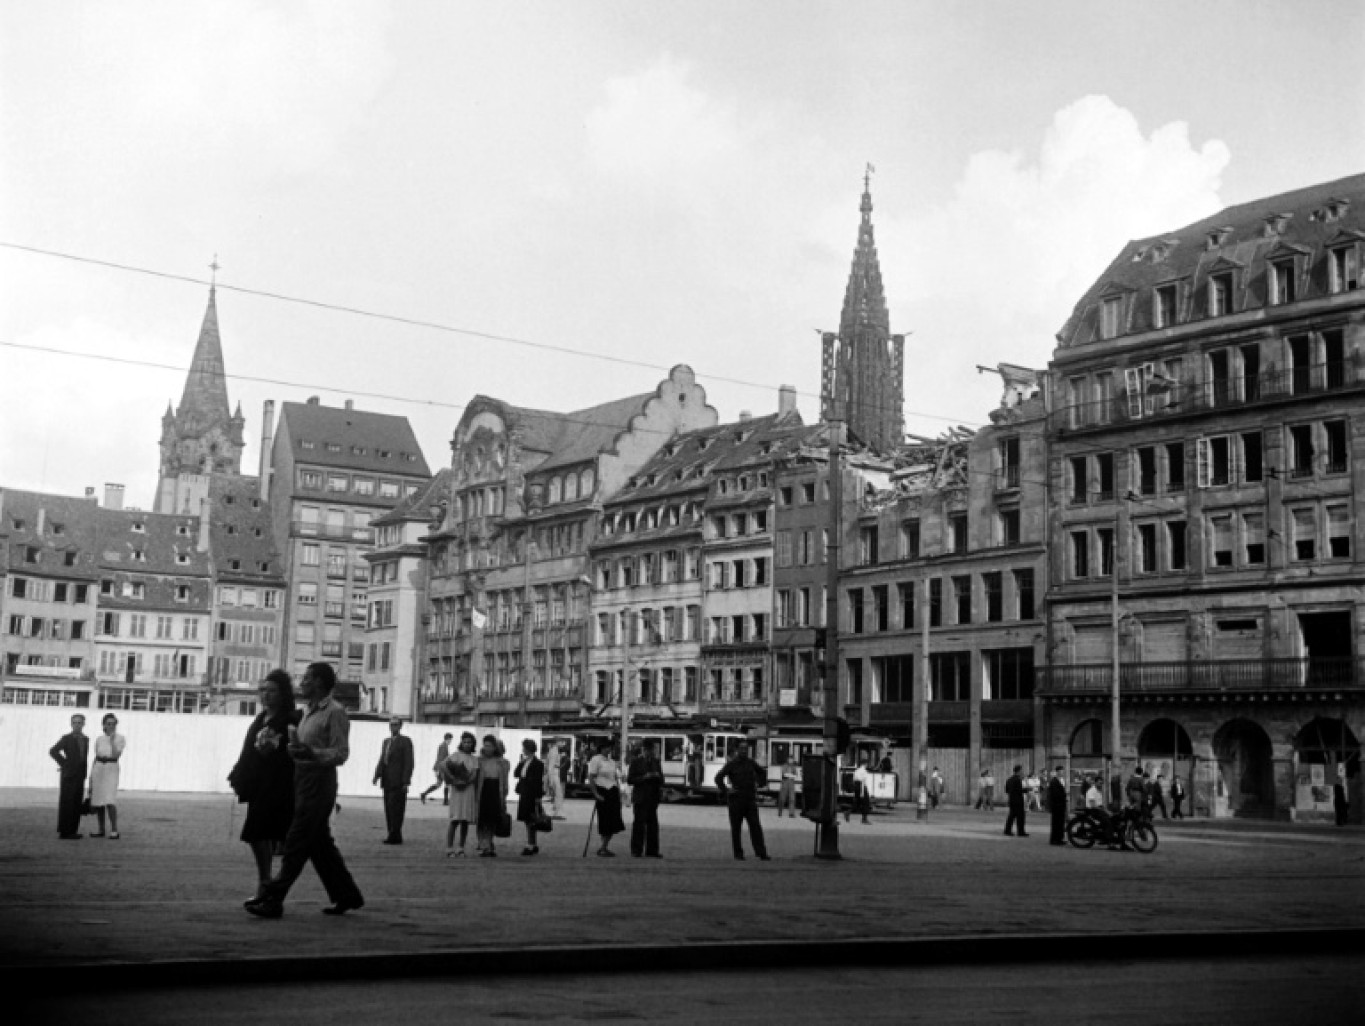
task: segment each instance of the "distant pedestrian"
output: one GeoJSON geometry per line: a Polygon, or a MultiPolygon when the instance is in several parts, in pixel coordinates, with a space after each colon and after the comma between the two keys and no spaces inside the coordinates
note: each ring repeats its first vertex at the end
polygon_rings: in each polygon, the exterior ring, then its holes
{"type": "Polygon", "coordinates": [[[446,733],[441,743],[438,747],[433,769],[435,780],[433,784],[421,793],[420,798],[421,802],[425,803],[428,796],[439,788],[443,789],[443,805],[449,805],[449,785],[445,782],[444,771],[444,766],[450,754],[450,743],[454,737],[451,733],[446,733]]]}
{"type": "Polygon", "coordinates": [[[89,759],[89,738],[83,733],[85,717],[79,713],[70,718],[71,731],[59,739],[51,748],[49,754],[59,767],[60,781],[58,816],[59,839],[80,839],[82,835],[79,830],[83,797],[89,759]]]}
{"type": "Polygon", "coordinates": [[[613,742],[608,740],[601,745],[597,754],[588,762],[586,779],[595,803],[595,812],[600,845],[596,854],[600,857],[616,857],[610,849],[611,838],[625,829],[622,813],[621,794],[621,774],[613,742]]]}
{"type": "Polygon", "coordinates": [[[1182,806],[1186,796],[1186,790],[1181,778],[1177,774],[1172,780],[1170,787],[1170,792],[1172,803],[1171,819],[1180,819],[1185,818],[1182,806]]]}
{"type": "Polygon", "coordinates": [[[498,738],[490,734],[484,737],[481,748],[479,762],[479,774],[480,778],[476,827],[481,857],[496,857],[495,837],[506,811],[506,803],[509,787],[509,778],[507,762],[499,753],[500,745],[498,738]]]}
{"type": "Polygon", "coordinates": [[[1147,799],[1147,788],[1143,769],[1139,766],[1135,766],[1132,775],[1128,780],[1124,791],[1129,807],[1136,809],[1145,809],[1147,799]]]}
{"type": "Polygon", "coordinates": [[[112,713],[107,713],[102,720],[103,733],[95,742],[94,764],[91,770],[90,787],[91,806],[96,815],[99,829],[92,837],[106,837],[106,814],[109,822],[108,838],[119,839],[116,802],[119,783],[119,761],[126,747],[126,739],[117,732],[118,718],[112,713]]]}
{"type": "Polygon", "coordinates": [[[796,786],[800,771],[799,767],[794,757],[789,754],[783,756],[780,762],[780,779],[778,803],[778,815],[781,819],[785,810],[789,811],[792,818],[796,818],[796,786]]]}
{"type": "Polygon", "coordinates": [[[295,798],[293,818],[286,838],[279,872],[264,888],[263,897],[246,905],[251,914],[265,918],[280,918],[285,897],[310,860],[332,902],[323,914],[337,916],[362,908],[365,902],[335,843],[328,823],[337,801],[337,769],[349,760],[349,718],[342,706],[330,697],[336,685],[335,670],[326,662],[309,663],[299,686],[299,693],[309,705],[297,727],[290,727],[287,750],[294,763],[295,798]]]}
{"type": "Polygon", "coordinates": [[[986,808],[986,782],[988,774],[984,768],[979,775],[978,786],[978,797],[974,807],[977,811],[986,808]]]}
{"type": "Polygon", "coordinates": [[[414,752],[411,739],[401,733],[403,723],[399,717],[393,717],[390,721],[390,737],[385,740],[374,772],[373,783],[382,788],[387,835],[382,843],[388,845],[399,845],[403,844],[402,829],[405,818],[407,798],[414,766],[414,752]]]}
{"type": "Polygon", "coordinates": [[[1041,811],[1040,796],[1042,782],[1036,772],[1031,771],[1024,781],[1025,790],[1026,808],[1031,811],[1041,811]]]}
{"type": "Polygon", "coordinates": [[[1067,817],[1067,789],[1064,779],[1064,768],[1057,765],[1048,785],[1048,803],[1051,819],[1050,845],[1065,845],[1065,825],[1067,817]]]}
{"type": "Polygon", "coordinates": [[[871,792],[872,776],[867,755],[860,757],[858,765],[853,774],[855,810],[861,815],[861,824],[870,824],[869,816],[871,809],[871,792]]]}
{"type": "Polygon", "coordinates": [[[715,784],[721,796],[727,803],[731,832],[733,855],[736,860],[744,860],[741,828],[744,823],[748,825],[751,844],[758,859],[765,861],[769,860],[758,810],[757,798],[759,791],[766,787],[766,770],[749,757],[749,742],[741,740],[736,744],[734,755],[716,774],[715,784]]]}
{"type": "Polygon", "coordinates": [[[1104,800],[1099,781],[1095,776],[1089,776],[1086,780],[1084,795],[1084,805],[1086,809],[1093,809],[1104,808],[1104,800]]]}
{"type": "Polygon", "coordinates": [[[525,856],[534,856],[539,854],[536,825],[542,815],[542,801],[545,791],[546,768],[544,762],[536,755],[537,743],[529,738],[522,742],[522,756],[514,772],[517,779],[515,790],[518,797],[517,820],[525,825],[527,843],[521,854],[525,856]]]}
{"type": "Polygon", "coordinates": [[[1021,765],[1016,765],[1011,776],[1006,780],[1005,789],[1008,806],[1008,813],[1004,831],[1006,836],[1014,836],[1016,823],[1018,830],[1017,837],[1029,837],[1025,829],[1026,815],[1024,785],[1021,765]]]}
{"type": "Polygon", "coordinates": [[[562,819],[562,803],[564,795],[564,777],[563,756],[558,742],[552,742],[546,749],[544,757],[545,771],[545,792],[550,804],[551,818],[562,819]]]}
{"type": "Polygon", "coordinates": [[[1153,808],[1160,810],[1162,819],[1168,819],[1165,797],[1165,788],[1164,775],[1158,774],[1152,782],[1150,794],[1150,801],[1153,808]]]}
{"type": "Polygon", "coordinates": [[[984,795],[985,807],[987,811],[993,811],[995,799],[995,789],[996,783],[993,771],[988,769],[985,774],[984,785],[984,795]]]}
{"type": "Polygon", "coordinates": [[[449,792],[449,824],[447,834],[447,858],[464,857],[470,825],[478,821],[478,805],[481,780],[479,759],[476,754],[477,738],[467,731],[462,734],[457,750],[449,755],[443,766],[443,778],[449,792]],[[459,836],[459,847],[454,848],[457,831],[459,836]]]}
{"type": "Polygon", "coordinates": [[[661,858],[660,850],[658,810],[662,799],[664,778],[653,740],[647,739],[642,743],[640,754],[631,761],[626,780],[632,787],[633,822],[630,842],[631,852],[634,857],[661,858]]]}
{"type": "Polygon", "coordinates": [[[258,872],[258,888],[252,902],[261,899],[273,874],[273,859],[283,845],[293,818],[295,794],[294,763],[286,748],[290,729],[299,723],[302,713],[297,709],[290,675],[281,668],[270,671],[258,689],[261,711],[248,727],[239,758],[227,778],[239,801],[247,804],[247,813],[239,838],[251,848],[258,872]]]}
{"type": "Polygon", "coordinates": [[[944,779],[939,768],[935,766],[931,773],[929,781],[928,796],[931,808],[936,809],[944,795],[945,789],[944,779]]]}
{"type": "Polygon", "coordinates": [[[1334,819],[1336,826],[1347,826],[1350,805],[1347,787],[1347,767],[1344,760],[1337,763],[1333,791],[1334,819]]]}

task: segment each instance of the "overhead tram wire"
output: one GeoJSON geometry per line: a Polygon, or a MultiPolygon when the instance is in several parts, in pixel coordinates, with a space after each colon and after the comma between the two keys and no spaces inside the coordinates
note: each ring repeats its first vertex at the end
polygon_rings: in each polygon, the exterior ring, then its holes
{"type": "MultiPolygon", "coordinates": [[[[667,374],[673,367],[637,359],[570,346],[541,342],[397,314],[391,314],[347,305],[221,282],[119,262],[0,240],[1,248],[182,283],[215,288],[240,294],[419,328],[576,357],[595,360],[667,374]]],[[[718,374],[697,372],[697,376],[712,381],[770,392],[775,392],[778,386],[718,374]]],[[[962,419],[921,411],[908,411],[910,416],[960,424],[962,419]]],[[[823,402],[822,394],[797,390],[797,395],[823,402]]]]}

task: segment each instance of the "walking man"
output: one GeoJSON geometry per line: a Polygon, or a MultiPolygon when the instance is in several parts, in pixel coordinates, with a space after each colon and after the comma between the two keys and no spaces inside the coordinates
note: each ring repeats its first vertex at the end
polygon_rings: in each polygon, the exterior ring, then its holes
{"type": "Polygon", "coordinates": [[[766,770],[749,757],[748,741],[738,741],[734,755],[716,774],[715,783],[722,798],[727,801],[734,859],[741,860],[745,859],[741,836],[741,824],[748,823],[751,844],[758,859],[769,861],[757,804],[758,792],[766,786],[766,770]]]}
{"type": "Polygon", "coordinates": [[[1165,790],[1164,775],[1158,774],[1152,784],[1150,795],[1150,800],[1153,808],[1160,810],[1162,819],[1168,819],[1167,811],[1164,794],[1165,790]]]}
{"type": "Polygon", "coordinates": [[[1008,805],[1008,813],[1004,831],[1006,836],[1015,836],[1014,826],[1017,822],[1019,837],[1028,837],[1025,827],[1026,817],[1024,786],[1022,774],[1022,766],[1016,765],[1010,778],[1006,781],[1005,788],[1008,805]]]}
{"type": "Polygon", "coordinates": [[[990,812],[994,810],[995,794],[995,778],[993,772],[989,768],[985,771],[984,780],[984,798],[986,811],[990,812]]]}
{"type": "Polygon", "coordinates": [[[393,717],[389,723],[391,736],[384,742],[378,763],[375,770],[373,783],[382,787],[383,791],[387,835],[382,844],[399,845],[403,843],[402,828],[405,817],[406,803],[414,765],[414,752],[411,740],[401,733],[402,723],[401,718],[393,717]]]}
{"type": "Polygon", "coordinates": [[[364,907],[364,901],[331,835],[329,822],[337,797],[337,769],[349,759],[349,719],[344,709],[329,696],[337,683],[334,669],[327,662],[310,663],[299,685],[299,695],[307,704],[301,723],[290,730],[289,753],[295,764],[295,813],[285,840],[280,872],[263,886],[263,896],[246,903],[247,912],[263,918],[281,918],[284,899],[310,860],[333,904],[323,910],[324,914],[336,916],[364,907]]]}
{"type": "Polygon", "coordinates": [[[84,715],[76,714],[71,717],[71,731],[59,739],[52,747],[49,754],[59,766],[60,780],[58,815],[58,830],[60,839],[80,839],[80,811],[89,761],[89,740],[83,732],[85,720],[84,715]]]}
{"type": "Polygon", "coordinates": [[[778,803],[778,817],[782,818],[784,810],[790,812],[791,818],[796,818],[796,786],[800,773],[800,769],[794,754],[789,754],[782,764],[780,771],[780,787],[778,803]]]}
{"type": "Polygon", "coordinates": [[[1048,803],[1051,819],[1050,845],[1061,846],[1065,844],[1064,836],[1068,799],[1067,789],[1064,779],[1064,770],[1062,766],[1057,766],[1048,784],[1048,803]]]}
{"type": "Polygon", "coordinates": [[[1185,788],[1179,776],[1175,775],[1171,783],[1170,790],[1172,804],[1171,819],[1178,819],[1185,818],[1182,807],[1186,793],[1185,788]]]}
{"type": "Polygon", "coordinates": [[[450,755],[450,743],[453,739],[452,733],[445,733],[442,743],[438,747],[433,770],[436,782],[420,794],[420,799],[424,804],[428,796],[438,788],[443,788],[443,805],[449,805],[449,786],[445,779],[443,767],[450,755]]]}
{"type": "Polygon", "coordinates": [[[939,768],[934,766],[929,780],[928,797],[932,809],[937,809],[944,790],[944,781],[939,768]]]}
{"type": "Polygon", "coordinates": [[[632,799],[633,819],[630,846],[633,857],[660,858],[658,809],[662,798],[663,773],[656,754],[654,740],[647,739],[642,742],[641,752],[631,761],[626,782],[632,786],[632,799]]]}

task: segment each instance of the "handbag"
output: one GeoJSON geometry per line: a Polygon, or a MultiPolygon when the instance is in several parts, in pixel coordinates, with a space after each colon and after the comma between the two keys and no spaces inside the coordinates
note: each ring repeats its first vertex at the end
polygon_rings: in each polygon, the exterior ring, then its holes
{"type": "Polygon", "coordinates": [[[536,832],[541,833],[550,833],[553,829],[553,820],[545,813],[542,805],[537,803],[535,814],[535,818],[532,825],[536,832]]]}
{"type": "Polygon", "coordinates": [[[495,826],[494,835],[499,838],[509,838],[512,834],[512,818],[509,812],[503,811],[498,822],[495,826]]]}

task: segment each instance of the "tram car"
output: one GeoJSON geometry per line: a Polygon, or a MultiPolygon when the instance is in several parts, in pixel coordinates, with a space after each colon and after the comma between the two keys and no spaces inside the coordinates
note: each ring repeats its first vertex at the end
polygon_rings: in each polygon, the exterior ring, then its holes
{"type": "MultiPolygon", "coordinates": [[[[630,752],[622,758],[623,772],[646,740],[652,741],[664,775],[664,800],[675,801],[690,798],[715,798],[718,794],[714,781],[716,774],[733,754],[737,743],[750,740],[743,732],[705,727],[695,727],[670,724],[667,728],[659,725],[643,725],[632,727],[629,733],[630,752]]],[[[567,766],[568,794],[587,797],[589,790],[586,780],[588,763],[604,744],[620,742],[619,726],[594,725],[559,729],[547,728],[543,731],[541,749],[544,758],[555,745],[567,766]]]]}
{"type": "MultiPolygon", "coordinates": [[[[851,735],[849,745],[839,756],[841,807],[851,806],[855,796],[854,773],[862,758],[866,756],[871,772],[871,798],[873,803],[892,808],[897,802],[898,775],[893,771],[882,769],[888,765],[891,742],[884,737],[855,730],[851,735]]],[[[756,758],[768,768],[769,794],[775,799],[780,787],[780,768],[784,763],[794,760],[798,766],[807,755],[818,755],[824,751],[823,732],[817,727],[800,728],[774,728],[767,738],[755,738],[756,758]]],[[[798,777],[797,790],[799,795],[801,787],[798,777]]]]}

